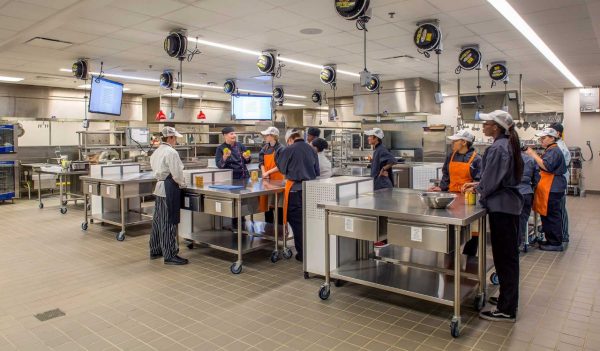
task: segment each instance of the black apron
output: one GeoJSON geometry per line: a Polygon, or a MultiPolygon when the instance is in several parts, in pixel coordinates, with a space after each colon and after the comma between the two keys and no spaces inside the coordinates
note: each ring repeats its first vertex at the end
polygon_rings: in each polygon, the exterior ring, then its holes
{"type": "Polygon", "coordinates": [[[169,224],[174,225],[178,225],[180,221],[180,213],[182,197],[182,192],[178,184],[173,179],[172,175],[169,175],[164,182],[168,214],[168,220],[169,224]]]}

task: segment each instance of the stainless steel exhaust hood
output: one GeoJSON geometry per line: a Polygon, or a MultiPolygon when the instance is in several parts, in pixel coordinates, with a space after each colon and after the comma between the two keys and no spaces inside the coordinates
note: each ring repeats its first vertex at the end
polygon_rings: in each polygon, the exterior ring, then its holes
{"type": "MultiPolygon", "coordinates": [[[[423,78],[411,78],[399,80],[381,82],[381,92],[379,98],[379,114],[382,116],[400,116],[423,115],[439,115],[441,112],[440,105],[435,103],[434,95],[436,91],[436,87],[437,83],[423,78]]],[[[378,112],[378,94],[367,90],[359,84],[354,84],[353,88],[354,110],[354,114],[358,116],[377,116],[378,112]]]]}

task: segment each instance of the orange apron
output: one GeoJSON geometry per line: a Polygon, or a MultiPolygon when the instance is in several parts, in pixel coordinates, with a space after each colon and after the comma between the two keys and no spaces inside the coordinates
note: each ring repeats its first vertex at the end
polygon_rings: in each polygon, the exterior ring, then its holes
{"type": "Polygon", "coordinates": [[[469,183],[473,181],[470,171],[470,167],[473,161],[477,154],[475,151],[467,163],[463,162],[454,162],[453,160],[456,153],[455,151],[451,157],[449,165],[449,176],[450,180],[449,189],[450,192],[461,192],[462,188],[464,184],[469,183]]]}
{"type": "MultiPolygon", "coordinates": [[[[555,175],[542,169],[540,169],[541,178],[535,190],[533,206],[533,210],[542,216],[547,216],[548,204],[549,197],[551,188],[555,175]]],[[[547,148],[544,154],[549,150],[558,146],[554,144],[547,148]]]]}
{"type": "MultiPolygon", "coordinates": [[[[264,166],[266,172],[272,169],[277,167],[275,160],[275,151],[271,154],[264,154],[264,166]]],[[[268,209],[269,207],[268,201],[269,197],[268,195],[259,197],[259,205],[261,209],[268,209]]],[[[274,180],[281,180],[285,179],[284,175],[280,172],[273,172],[269,177],[269,179],[274,180]]],[[[275,204],[275,208],[278,206],[275,204]]]]}

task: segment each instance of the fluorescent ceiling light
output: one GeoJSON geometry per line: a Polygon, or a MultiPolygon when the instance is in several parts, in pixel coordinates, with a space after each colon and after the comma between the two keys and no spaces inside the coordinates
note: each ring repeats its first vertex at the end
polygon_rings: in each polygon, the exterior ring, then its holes
{"type": "Polygon", "coordinates": [[[495,7],[497,11],[505,17],[514,27],[520,31],[522,35],[532,43],[573,85],[579,88],[583,87],[582,83],[577,79],[544,42],[506,0],[487,0],[491,5],[495,7]]]}
{"type": "MultiPolygon", "coordinates": [[[[91,89],[91,84],[83,84],[85,85],[80,85],[76,87],[79,89],[91,89]]],[[[132,89],[124,87],[123,90],[124,91],[128,91],[132,89]]]]}
{"type": "Polygon", "coordinates": [[[24,80],[24,78],[14,77],[4,76],[0,76],[0,81],[11,82],[18,82],[24,80]]]}
{"type": "MultiPolygon", "coordinates": [[[[251,55],[255,57],[262,55],[262,52],[258,51],[241,48],[236,47],[228,45],[195,38],[188,36],[188,41],[209,46],[251,55]]],[[[319,65],[282,56],[277,57],[280,61],[312,68],[319,69],[319,70],[323,68],[323,65],[319,65]]],[[[357,73],[341,70],[337,70],[338,73],[347,75],[355,77],[361,76],[357,73]]]]}
{"type": "Polygon", "coordinates": [[[298,107],[302,107],[307,105],[302,104],[292,103],[283,103],[283,106],[298,107]]]}
{"type": "Polygon", "coordinates": [[[179,98],[179,97],[190,98],[200,98],[200,96],[196,94],[181,94],[174,92],[172,93],[162,94],[163,96],[167,96],[179,98]]]}

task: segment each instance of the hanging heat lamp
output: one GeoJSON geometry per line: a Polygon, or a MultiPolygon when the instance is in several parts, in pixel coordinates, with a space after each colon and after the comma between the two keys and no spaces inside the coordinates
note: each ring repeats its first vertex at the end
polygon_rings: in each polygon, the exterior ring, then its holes
{"type": "Polygon", "coordinates": [[[201,110],[200,111],[197,115],[196,118],[199,120],[205,120],[206,118],[206,117],[205,113],[201,110]]]}
{"type": "Polygon", "coordinates": [[[156,115],[155,118],[156,121],[165,120],[166,120],[166,116],[164,112],[161,110],[159,110],[156,115]]]}

